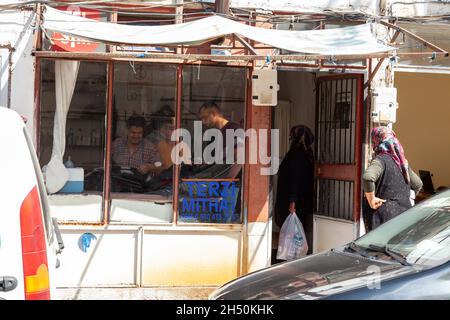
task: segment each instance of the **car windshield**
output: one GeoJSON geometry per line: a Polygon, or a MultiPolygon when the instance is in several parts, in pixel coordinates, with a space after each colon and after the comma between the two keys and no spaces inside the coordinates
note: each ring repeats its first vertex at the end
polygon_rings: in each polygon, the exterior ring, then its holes
{"type": "Polygon", "coordinates": [[[376,247],[380,248],[384,248],[400,254],[405,258],[407,263],[431,267],[439,265],[450,260],[450,191],[445,191],[419,204],[380,226],[362,237],[355,242],[357,246],[368,249],[376,247]]]}

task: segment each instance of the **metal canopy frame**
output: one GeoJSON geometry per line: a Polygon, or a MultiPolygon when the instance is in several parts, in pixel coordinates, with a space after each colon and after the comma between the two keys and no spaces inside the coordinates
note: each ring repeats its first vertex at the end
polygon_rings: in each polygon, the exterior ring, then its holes
{"type": "MultiPolygon", "coordinates": [[[[329,68],[330,66],[322,66],[323,62],[329,61],[333,62],[349,60],[355,60],[380,59],[372,74],[376,74],[384,59],[395,56],[403,58],[431,55],[449,57],[449,52],[439,47],[411,32],[395,24],[380,19],[375,21],[388,28],[396,31],[390,42],[392,45],[399,35],[403,34],[408,36],[423,44],[424,46],[433,50],[432,52],[397,52],[394,50],[390,52],[366,54],[334,55],[298,54],[281,55],[261,54],[257,50],[275,49],[262,43],[256,46],[257,42],[244,38],[237,34],[231,34],[233,44],[232,49],[246,49],[244,53],[238,53],[234,55],[193,54],[189,53],[182,53],[183,49],[204,47],[209,44],[207,40],[204,44],[194,45],[178,45],[173,46],[161,45],[163,47],[171,47],[179,49],[174,53],[124,52],[118,52],[114,50],[104,53],[59,52],[47,51],[39,51],[42,44],[36,47],[35,56],[43,58],[82,59],[107,61],[122,60],[147,62],[153,62],[156,60],[170,60],[181,63],[194,63],[198,61],[235,62],[245,62],[266,61],[268,60],[281,63],[299,61],[318,61],[318,68],[329,68]],[[238,47],[234,44],[236,40],[242,44],[242,47],[238,47]]],[[[38,15],[38,25],[42,25],[42,6],[38,5],[37,9],[38,15]]],[[[37,33],[37,37],[47,36],[41,27],[37,33]]],[[[102,42],[113,48],[119,44],[116,43],[102,42]]],[[[321,21],[321,29],[324,28],[326,21],[321,21]]],[[[175,8],[164,8],[171,10],[175,12],[175,8]]],[[[150,11],[155,8],[148,9],[144,11],[150,11]]],[[[153,44],[150,46],[158,46],[158,44],[153,44]]],[[[354,22],[366,22],[358,20],[354,22]]],[[[250,26],[255,24],[249,22],[250,26]]],[[[117,21],[117,19],[112,19],[112,21],[117,21]]],[[[142,48],[146,46],[138,46],[142,48]]]]}
{"type": "Polygon", "coordinates": [[[206,60],[226,62],[240,62],[263,61],[269,59],[274,62],[277,61],[281,62],[288,61],[308,61],[321,60],[328,61],[349,60],[375,58],[383,59],[395,56],[402,57],[428,56],[432,54],[448,57],[449,53],[445,51],[443,52],[421,52],[391,53],[358,54],[352,55],[262,55],[235,55],[230,56],[206,54],[180,54],[176,53],[172,54],[150,53],[92,53],[70,52],[38,51],[32,52],[36,57],[45,58],[87,59],[100,60],[116,60],[139,61],[143,62],[148,61],[152,61],[156,59],[161,60],[172,60],[195,61],[206,60]]]}
{"type": "MultiPolygon", "coordinates": [[[[435,45],[430,42],[407,30],[395,24],[390,23],[385,21],[378,21],[383,25],[396,31],[390,41],[390,44],[394,44],[396,40],[401,33],[410,37],[417,41],[422,43],[426,47],[436,51],[428,52],[401,53],[394,55],[400,57],[423,56],[429,56],[430,54],[433,56],[438,56],[436,55],[447,57],[449,56],[449,52],[435,45]]],[[[371,73],[369,78],[365,85],[366,88],[370,82],[371,82],[384,61],[386,57],[381,57],[374,69],[371,73]]]]}

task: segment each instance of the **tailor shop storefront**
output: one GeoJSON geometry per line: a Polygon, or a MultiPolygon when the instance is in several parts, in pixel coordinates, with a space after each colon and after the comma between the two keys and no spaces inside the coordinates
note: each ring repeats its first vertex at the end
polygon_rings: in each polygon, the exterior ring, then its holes
{"type": "MultiPolygon", "coordinates": [[[[211,17],[174,28],[158,27],[159,35],[149,26],[138,26],[132,30],[116,24],[101,15],[94,21],[43,6],[42,45],[36,48],[36,97],[37,135],[40,164],[44,167],[52,214],[58,219],[65,246],[56,278],[57,287],[75,288],[92,287],[207,286],[220,285],[236,277],[270,265],[272,244],[272,220],[269,216],[271,175],[277,170],[277,136],[273,130],[272,109],[276,103],[277,82],[273,72],[263,73],[254,60],[265,59],[266,50],[261,48],[262,55],[253,57],[241,53],[255,50],[247,45],[230,49],[231,57],[183,53],[158,46],[159,53],[117,52],[125,45],[193,45],[230,34],[236,34],[262,41],[274,47],[303,53],[321,41],[308,34],[298,35],[299,39],[278,31],[256,28],[219,17],[211,17]],[[206,102],[215,102],[226,119],[246,131],[235,151],[245,150],[244,162],[205,163],[205,155],[217,155],[220,148],[210,146],[214,136],[199,125],[199,109],[206,102]],[[114,162],[115,142],[128,135],[127,120],[137,116],[144,118],[143,139],[152,143],[154,147],[148,156],[163,169],[149,177],[114,162]],[[190,153],[190,161],[179,162],[168,156],[173,146],[168,138],[178,128],[176,146],[187,145],[179,155],[184,159],[190,153]],[[78,44],[91,45],[80,38],[99,43],[93,52],[87,53],[77,49],[78,44]],[[59,41],[74,43],[71,51],[54,50],[59,41]],[[271,73],[258,92],[252,83],[264,78],[271,73]],[[54,33],[72,36],[47,40],[54,33]]],[[[340,31],[324,30],[327,39],[343,38],[330,48],[324,46],[320,49],[341,53],[385,52],[391,49],[379,43],[366,26],[358,26],[340,31]],[[353,48],[355,37],[366,44],[353,48]]],[[[356,186],[353,190],[355,197],[360,191],[356,186]]],[[[359,91],[357,97],[360,102],[363,97],[359,91]]]]}
{"type": "MultiPolygon", "coordinates": [[[[59,157],[63,163],[71,165],[69,179],[63,188],[49,195],[52,212],[58,220],[65,246],[56,278],[56,286],[64,288],[173,286],[217,286],[245,273],[270,265],[271,246],[268,213],[269,176],[260,175],[260,164],[241,165],[239,172],[233,173],[233,164],[195,164],[211,142],[204,139],[203,132],[206,128],[200,126],[200,142],[195,139],[199,118],[198,111],[203,103],[213,101],[217,104],[226,118],[240,127],[270,129],[270,106],[253,108],[248,97],[251,69],[249,63],[173,63],[159,60],[142,62],[135,54],[125,61],[108,57],[90,57],[85,53],[55,51],[48,43],[48,49],[36,53],[40,71],[39,106],[39,154],[41,167],[46,166],[47,186],[58,185],[59,168],[51,166],[59,157]],[[145,118],[144,138],[157,146],[168,141],[163,138],[167,133],[179,128],[183,129],[193,137],[186,150],[191,150],[193,165],[171,163],[157,175],[145,180],[136,170],[114,164],[114,142],[127,134],[127,121],[132,115],[145,118]],[[248,190],[250,178],[259,190],[248,190]],[[63,128],[57,133],[54,128],[63,128]],[[78,59],[77,54],[85,55],[78,59]]],[[[162,163],[166,160],[158,147],[153,159],[162,163]]]]}
{"type": "MultiPolygon", "coordinates": [[[[232,174],[233,164],[195,164],[195,149],[200,148],[201,156],[212,141],[193,141],[183,151],[191,149],[193,165],[172,163],[160,173],[146,178],[134,169],[117,166],[114,162],[114,141],[127,136],[126,119],[138,115],[145,119],[144,138],[156,145],[169,142],[162,137],[168,131],[181,127],[194,136],[194,126],[199,123],[198,110],[205,101],[216,101],[227,119],[245,128],[253,123],[265,129],[270,128],[270,107],[259,107],[254,110],[247,102],[247,81],[250,71],[248,67],[242,67],[126,62],[102,62],[86,60],[66,60],[42,58],[40,62],[42,70],[40,124],[40,161],[42,166],[51,164],[55,151],[54,126],[57,103],[55,88],[71,73],[58,70],[78,70],[72,74],[73,92],[67,114],[65,133],[66,142],[63,163],[71,162],[69,182],[60,190],[49,196],[53,213],[58,219],[65,244],[57,280],[58,287],[212,285],[221,284],[251,270],[267,266],[270,261],[270,243],[267,207],[269,176],[260,176],[259,165],[242,165],[237,174],[232,174]],[[249,191],[247,182],[252,174],[259,190],[249,191]],[[248,214],[249,198],[254,198],[253,202],[253,214],[248,214]],[[249,261],[247,256],[250,249],[253,253],[249,261]],[[71,182],[75,188],[66,188],[71,182]]],[[[155,148],[155,162],[165,162],[161,149],[155,148]]],[[[46,167],[46,178],[49,186],[52,172],[46,167]]]]}

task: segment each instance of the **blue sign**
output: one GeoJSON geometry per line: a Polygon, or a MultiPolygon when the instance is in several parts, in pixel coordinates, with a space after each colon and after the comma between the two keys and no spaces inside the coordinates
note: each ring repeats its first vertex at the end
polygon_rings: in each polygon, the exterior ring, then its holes
{"type": "Polygon", "coordinates": [[[183,182],[186,191],[184,197],[180,197],[180,205],[179,207],[181,220],[187,222],[224,223],[239,222],[240,215],[235,213],[239,189],[235,182],[224,181],[226,182],[183,182]]]}
{"type": "Polygon", "coordinates": [[[84,252],[87,252],[88,248],[91,246],[92,242],[97,240],[97,238],[94,234],[90,233],[84,233],[79,237],[78,244],[79,248],[84,252]]]}

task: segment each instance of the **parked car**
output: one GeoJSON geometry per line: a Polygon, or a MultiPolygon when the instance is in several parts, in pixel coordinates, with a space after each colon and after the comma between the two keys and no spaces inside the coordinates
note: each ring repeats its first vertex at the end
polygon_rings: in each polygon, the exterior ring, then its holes
{"type": "Polygon", "coordinates": [[[210,295],[210,299],[297,299],[301,300],[322,299],[381,299],[385,300],[400,299],[450,299],[450,191],[443,191],[410,209],[349,244],[324,252],[269,267],[241,277],[224,285],[210,295]]]}
{"type": "Polygon", "coordinates": [[[0,299],[9,299],[20,300],[51,299],[54,288],[52,276],[58,263],[57,254],[62,250],[63,246],[57,225],[50,215],[46,192],[39,164],[36,153],[22,117],[14,111],[0,106],[0,148],[1,152],[0,161],[0,299]]]}

